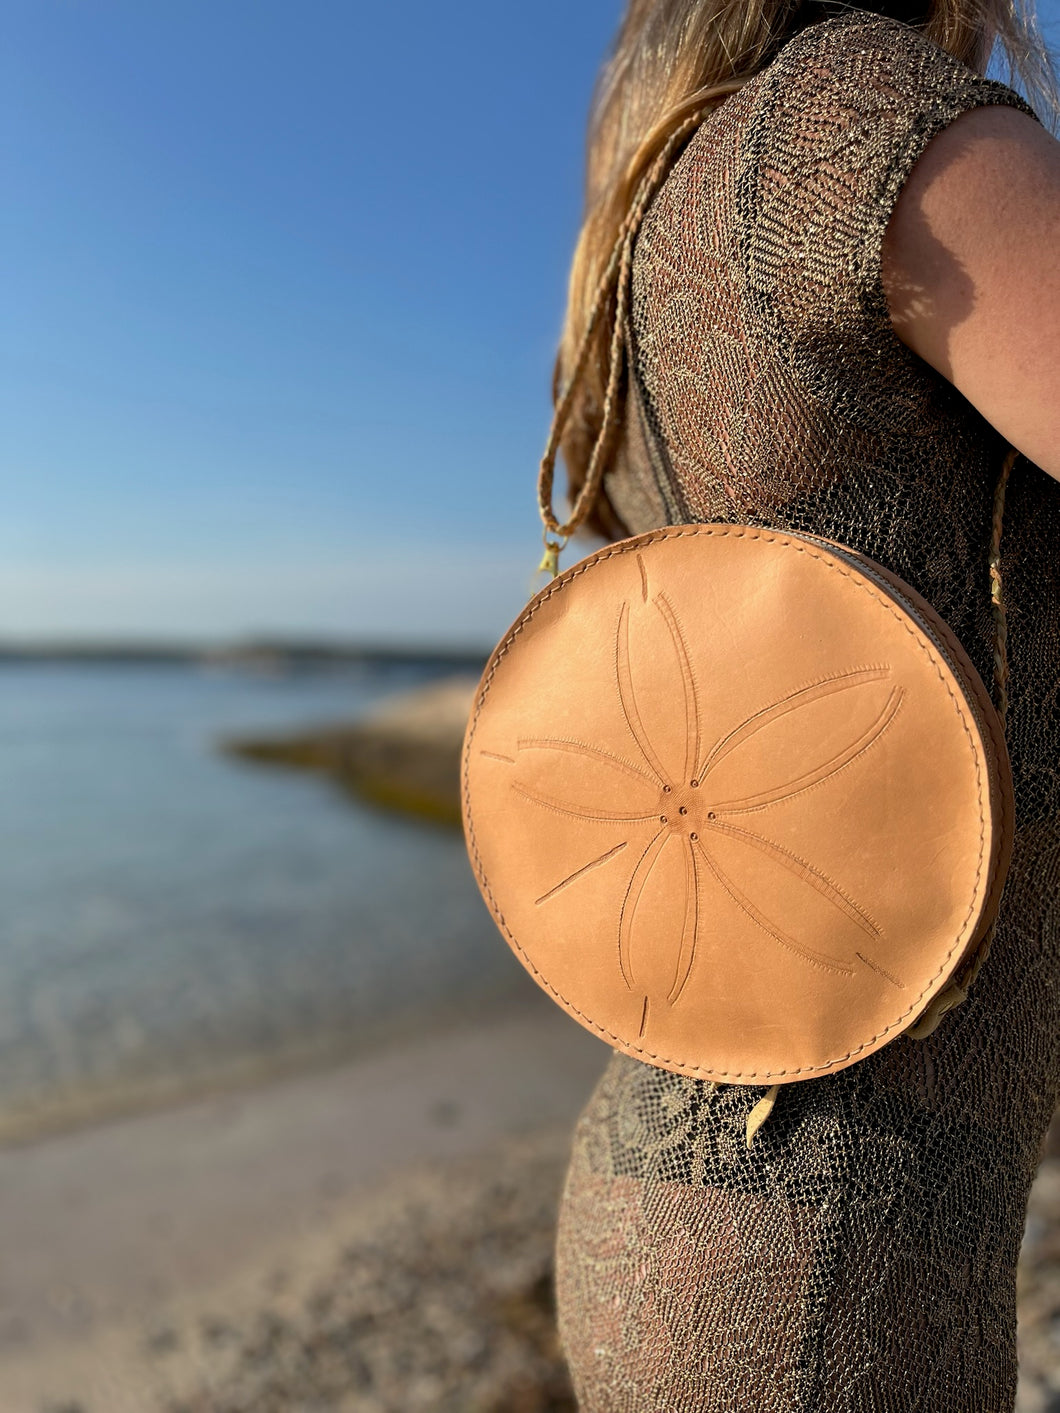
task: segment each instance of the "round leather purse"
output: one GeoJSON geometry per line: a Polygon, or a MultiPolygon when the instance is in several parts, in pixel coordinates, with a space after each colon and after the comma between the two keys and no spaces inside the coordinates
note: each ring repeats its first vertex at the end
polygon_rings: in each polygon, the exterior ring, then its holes
{"type": "Polygon", "coordinates": [[[480,888],[503,935],[535,978],[571,1015],[620,1050],[665,1068],[719,1082],[773,1085],[838,1070],[871,1053],[915,1023],[985,936],[996,913],[1012,840],[1011,780],[1000,717],[972,664],[942,619],[907,584],[866,558],[822,540],[750,526],[707,524],[669,527],[610,545],[567,570],[534,598],[495,649],[479,686],[463,749],[463,805],[467,844],[480,888]]]}
{"type": "MultiPolygon", "coordinates": [[[[1014,800],[1005,737],[1005,624],[998,563],[1005,488],[1016,453],[1008,452],[998,481],[988,579],[995,611],[995,703],[958,639],[930,604],[888,569],[847,547],[809,535],[741,524],[677,524],[608,545],[553,578],[529,603],[491,654],[475,696],[462,755],[463,819],[473,873],[499,929],[534,979],[575,1019],[620,1051],[666,1069],[715,1082],[771,1086],[748,1126],[748,1142],[782,1084],[842,1070],[903,1034],[926,1035],[965,994],[989,947],[1012,847],[1014,800]]],[[[569,395],[563,396],[542,465],[540,493],[548,569],[584,515],[602,477],[605,425],[569,522],[559,524],[551,507],[553,461],[569,395]]],[[[614,277],[617,325],[624,319],[635,210],[604,278],[614,277]]],[[[612,341],[611,394],[623,357],[618,336],[612,341]]]]}

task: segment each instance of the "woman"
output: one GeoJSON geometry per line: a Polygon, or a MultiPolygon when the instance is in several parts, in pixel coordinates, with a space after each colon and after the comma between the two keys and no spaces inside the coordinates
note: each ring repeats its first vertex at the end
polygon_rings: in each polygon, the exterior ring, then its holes
{"type": "Polygon", "coordinates": [[[838,1074],[788,1086],[750,1148],[744,1124],[762,1089],[711,1086],[614,1054],[578,1125],[561,1211],[556,1267],[560,1330],[583,1413],[993,1413],[1013,1409],[1016,1383],[1014,1274],[1031,1181],[1060,1083],[1060,282],[1060,147],[1014,90],[980,76],[996,40],[1045,113],[1056,101],[1051,66],[1033,25],[1000,0],[936,0],[921,14],[882,4],[886,14],[783,0],[631,0],[593,104],[585,224],[575,258],[556,385],[567,389],[604,266],[643,177],[662,152],[668,159],[633,245],[630,312],[615,331],[599,320],[562,440],[573,493],[586,489],[597,528],[612,537],[682,520],[740,520],[823,534],[893,568],[936,606],[990,681],[992,629],[985,579],[994,481],[1008,441],[1019,450],[1006,503],[1003,567],[1010,610],[1010,743],[1017,791],[1017,843],[993,950],[968,999],[921,1042],[904,1037],[838,1074]],[[609,352],[623,353],[624,380],[608,389],[609,352]]]}

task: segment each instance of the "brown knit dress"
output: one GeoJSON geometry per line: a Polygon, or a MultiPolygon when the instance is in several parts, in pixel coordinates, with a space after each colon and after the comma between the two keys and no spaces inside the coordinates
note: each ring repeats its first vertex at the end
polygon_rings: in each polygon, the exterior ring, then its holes
{"type": "MultiPolygon", "coordinates": [[[[1009,483],[1003,558],[1010,617],[1011,701],[1009,735],[1017,789],[1017,844],[993,951],[969,998],[924,1042],[901,1038],[845,1072],[785,1087],[750,1151],[744,1141],[745,1118],[764,1088],[711,1087],[615,1053],[578,1124],[562,1205],[556,1258],[560,1328],[582,1413],[1010,1413],[1015,1396],[1015,1270],[1030,1185],[1060,1079],[1060,485],[1021,457],[1009,483]]],[[[966,110],[990,103],[1030,109],[1011,89],[983,78],[901,23],[856,10],[808,26],[695,132],[650,208],[636,243],[628,347],[631,374],[622,453],[607,488],[631,533],[678,521],[746,521],[826,535],[872,556],[913,584],[950,623],[989,682],[992,635],[987,566],[993,487],[1005,446],[970,403],[895,337],[880,277],[881,238],[902,184],[929,139],[966,110]]]]}

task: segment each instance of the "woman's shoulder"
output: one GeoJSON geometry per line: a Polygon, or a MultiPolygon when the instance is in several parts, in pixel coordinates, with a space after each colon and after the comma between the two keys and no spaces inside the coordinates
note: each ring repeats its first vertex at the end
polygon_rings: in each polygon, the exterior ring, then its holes
{"type": "Polygon", "coordinates": [[[1011,87],[977,72],[912,25],[872,11],[852,7],[815,21],[787,37],[772,60],[732,98],[740,109],[738,161],[745,214],[753,216],[767,208],[783,220],[788,204],[793,216],[811,212],[811,226],[828,219],[828,212],[838,213],[837,237],[859,226],[861,243],[876,244],[904,182],[930,140],[967,110],[1003,104],[1037,118],[1031,106],[1011,87]]]}
{"type": "Polygon", "coordinates": [[[839,106],[851,120],[861,113],[949,110],[993,103],[1010,104],[1036,116],[1026,101],[1007,85],[977,72],[920,30],[899,19],[854,7],[838,11],[801,28],[783,43],[772,61],[753,81],[769,107],[779,111],[804,112],[839,106]]]}
{"type": "Polygon", "coordinates": [[[773,61],[736,95],[742,105],[734,174],[744,298],[757,324],[804,383],[826,400],[850,405],[852,417],[870,404],[891,409],[900,404],[914,422],[939,379],[897,336],[891,322],[881,267],[883,236],[902,187],[930,141],[964,112],[987,105],[1005,104],[1036,115],[1014,90],[975,71],[912,26],[867,10],[850,9],[811,24],[786,40],[773,61]]]}

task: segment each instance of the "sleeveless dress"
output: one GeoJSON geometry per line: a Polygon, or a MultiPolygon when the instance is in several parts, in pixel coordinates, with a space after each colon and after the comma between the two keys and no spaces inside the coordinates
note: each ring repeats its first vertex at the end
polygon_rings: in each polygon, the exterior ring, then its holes
{"type": "MultiPolygon", "coordinates": [[[[1009,736],[1017,795],[1017,842],[993,950],[969,998],[924,1042],[901,1038],[841,1073],[782,1087],[771,1117],[748,1150],[744,1121],[765,1088],[711,1086],[614,1053],[577,1125],[556,1240],[559,1333],[583,1413],[1010,1413],[1015,1399],[1015,1271],[1031,1181],[1057,1097],[1060,1064],[1060,484],[1020,457],[1008,491],[1002,561],[1009,605],[1011,693],[1009,736]]],[[[928,140],[968,109],[1000,103],[1032,111],[1010,88],[979,76],[909,26],[855,9],[801,29],[768,66],[712,113],[690,140],[649,209],[635,247],[626,426],[608,493],[631,534],[678,521],[742,521],[822,534],[862,551],[910,581],[952,625],[987,683],[991,680],[992,631],[987,570],[993,488],[1006,446],[974,407],[894,335],[879,271],[883,233],[901,187],[928,140]]]]}

